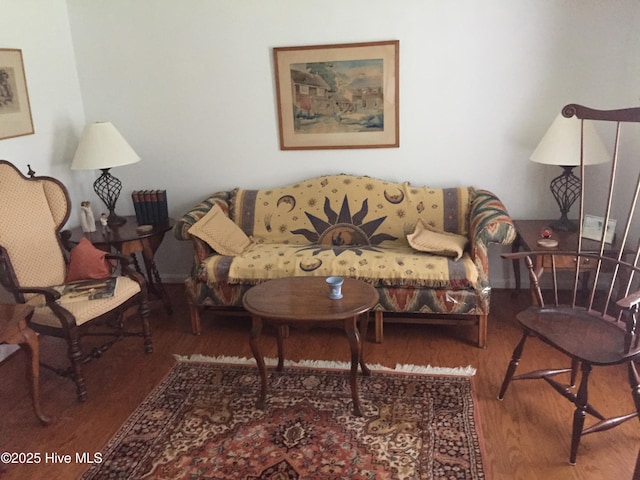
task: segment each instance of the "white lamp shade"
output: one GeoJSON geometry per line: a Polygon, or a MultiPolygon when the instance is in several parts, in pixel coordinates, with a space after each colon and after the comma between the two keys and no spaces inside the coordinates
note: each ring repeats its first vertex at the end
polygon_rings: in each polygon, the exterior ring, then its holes
{"type": "Polygon", "coordinates": [[[100,122],[86,125],[83,132],[71,166],[72,170],[90,170],[111,168],[135,163],[141,160],[133,149],[110,122],[100,122]]]}
{"type": "MultiPolygon", "coordinates": [[[[580,166],[581,120],[575,117],[567,118],[560,113],[554,121],[529,159],[538,163],[551,165],[570,166],[580,166]]],[[[584,165],[591,165],[603,163],[611,160],[611,156],[591,122],[584,122],[584,165]]]]}

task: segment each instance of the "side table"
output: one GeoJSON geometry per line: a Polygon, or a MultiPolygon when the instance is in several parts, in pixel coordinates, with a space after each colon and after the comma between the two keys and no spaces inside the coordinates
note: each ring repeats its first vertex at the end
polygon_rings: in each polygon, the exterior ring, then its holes
{"type": "Polygon", "coordinates": [[[0,343],[6,343],[14,345],[19,345],[23,351],[27,354],[27,378],[30,384],[30,388],[34,412],[43,425],[47,425],[51,423],[51,418],[43,414],[40,407],[39,392],[39,342],[36,333],[27,326],[27,322],[32,316],[34,309],[32,306],[24,304],[8,304],[0,303],[0,343]]]}
{"type": "Polygon", "coordinates": [[[75,245],[84,236],[98,248],[109,251],[112,247],[121,254],[131,256],[137,271],[142,273],[135,253],[141,252],[145,268],[147,284],[150,293],[161,299],[166,310],[169,314],[173,313],[169,296],[164,289],[161,278],[155,263],[155,255],[164,238],[165,233],[173,228],[175,221],[170,218],[162,222],[153,224],[151,231],[139,232],[135,216],[125,216],[127,222],[120,226],[110,226],[108,231],[104,231],[99,221],[96,222],[96,232],[84,233],[80,227],[70,230],[70,237],[66,240],[70,245],[75,245]]]}
{"type": "Polygon", "coordinates": [[[289,277],[269,281],[253,287],[243,296],[243,305],[252,315],[252,327],[250,335],[250,346],[257,363],[261,379],[261,393],[256,407],[265,409],[267,392],[267,377],[265,364],[258,341],[264,324],[268,323],[277,327],[278,364],[276,370],[281,371],[284,366],[284,352],[283,331],[287,327],[306,327],[311,326],[344,328],[351,350],[350,382],[355,416],[363,416],[357,388],[357,374],[359,364],[363,375],[370,375],[370,371],[363,360],[361,338],[357,323],[359,318],[362,335],[366,334],[369,310],[375,306],[379,298],[378,293],[372,285],[352,278],[345,278],[342,288],[343,298],[334,301],[328,297],[329,290],[324,277],[289,277]]]}
{"type": "MultiPolygon", "coordinates": [[[[558,246],[550,249],[546,249],[537,245],[536,241],[542,237],[541,232],[544,228],[548,228],[556,220],[514,220],[517,236],[512,245],[512,252],[525,251],[577,251],[578,241],[578,232],[553,231],[551,238],[558,241],[558,246]]],[[[574,271],[576,266],[576,258],[572,256],[556,257],[556,270],[561,271],[574,271]]],[[[541,255],[533,259],[536,270],[543,271],[552,267],[548,256],[541,255]]],[[[582,238],[582,248],[586,251],[599,251],[600,242],[582,238]]],[[[587,258],[583,260],[580,267],[585,276],[584,283],[586,285],[590,271],[596,268],[596,264],[590,265],[587,258]]],[[[519,260],[513,260],[513,266],[517,292],[521,289],[520,272],[520,264],[519,260]]],[[[607,250],[616,252],[620,250],[619,244],[615,240],[612,245],[608,245],[607,250]]]]}

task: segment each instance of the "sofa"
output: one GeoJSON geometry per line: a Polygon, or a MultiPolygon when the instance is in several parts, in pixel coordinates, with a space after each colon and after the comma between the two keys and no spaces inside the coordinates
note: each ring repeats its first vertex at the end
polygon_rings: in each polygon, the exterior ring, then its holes
{"type": "Polygon", "coordinates": [[[382,180],[365,176],[341,174],[323,176],[280,187],[251,190],[239,188],[215,193],[195,206],[175,223],[174,232],[176,239],[192,242],[193,260],[190,274],[185,282],[193,333],[200,334],[201,311],[206,307],[230,308],[241,307],[243,294],[254,285],[274,278],[308,275],[354,277],[373,284],[379,293],[379,302],[375,307],[375,340],[383,341],[383,324],[385,320],[432,323],[477,325],[477,346],[486,347],[490,294],[488,244],[509,245],[516,237],[514,225],[501,201],[491,192],[470,187],[434,188],[382,180]]]}

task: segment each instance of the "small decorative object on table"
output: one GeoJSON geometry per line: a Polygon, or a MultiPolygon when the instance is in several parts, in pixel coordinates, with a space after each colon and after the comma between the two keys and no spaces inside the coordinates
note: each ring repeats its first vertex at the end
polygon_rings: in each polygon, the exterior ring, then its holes
{"type": "Polygon", "coordinates": [[[551,238],[553,232],[551,228],[546,227],[541,230],[541,238],[536,241],[537,245],[543,248],[554,248],[558,246],[558,241],[551,238]]]}
{"type": "Polygon", "coordinates": [[[151,225],[140,225],[136,228],[136,232],[139,234],[143,234],[151,232],[153,230],[153,226],[151,225]]]}
{"type": "Polygon", "coordinates": [[[330,289],[329,298],[334,299],[341,299],[343,296],[341,292],[341,288],[344,282],[343,277],[337,276],[331,276],[327,277],[326,281],[330,289]]]}
{"type": "Polygon", "coordinates": [[[81,227],[83,232],[88,233],[96,231],[95,218],[91,208],[91,201],[82,201],[81,204],[81,227]]]}
{"type": "MultiPolygon", "coordinates": [[[[604,227],[604,218],[585,214],[583,220],[582,237],[600,242],[602,239],[604,227]]],[[[617,222],[615,219],[609,219],[607,224],[605,236],[605,243],[613,243],[615,238],[615,233],[617,222]]]]}
{"type": "Polygon", "coordinates": [[[111,231],[108,225],[108,215],[105,213],[103,213],[100,218],[100,221],[102,226],[103,234],[109,233],[111,231]]]}

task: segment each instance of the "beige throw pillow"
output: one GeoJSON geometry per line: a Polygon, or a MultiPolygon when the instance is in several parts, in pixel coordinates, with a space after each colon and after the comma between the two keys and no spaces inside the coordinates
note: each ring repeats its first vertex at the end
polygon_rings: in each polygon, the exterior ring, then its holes
{"type": "Polygon", "coordinates": [[[437,230],[427,225],[422,220],[418,220],[414,233],[407,235],[407,240],[411,247],[417,250],[429,253],[452,257],[458,260],[461,258],[465,247],[468,240],[465,236],[437,230]]]}
{"type": "Polygon", "coordinates": [[[208,213],[189,228],[188,233],[199,238],[207,243],[218,253],[222,255],[234,256],[239,255],[251,244],[251,239],[244,233],[240,227],[231,220],[216,203],[208,213]]]}

